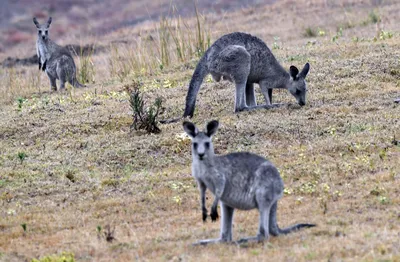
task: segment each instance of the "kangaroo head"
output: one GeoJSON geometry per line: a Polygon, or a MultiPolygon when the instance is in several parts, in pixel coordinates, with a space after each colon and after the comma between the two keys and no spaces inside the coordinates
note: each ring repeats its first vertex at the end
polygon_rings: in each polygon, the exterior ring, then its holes
{"type": "Polygon", "coordinates": [[[201,161],[208,158],[213,157],[214,151],[211,139],[216,132],[220,123],[216,120],[212,120],[206,125],[206,129],[201,133],[194,124],[188,121],[184,121],[183,126],[184,130],[192,140],[192,152],[193,158],[199,159],[201,161]]]}
{"type": "Polygon", "coordinates": [[[288,89],[291,94],[295,97],[297,101],[300,106],[304,106],[306,103],[306,99],[307,85],[305,79],[305,78],[309,71],[310,67],[309,63],[306,63],[300,74],[298,68],[292,65],[290,68],[290,80],[288,89]]]}
{"type": "Polygon", "coordinates": [[[49,36],[49,32],[50,25],[52,21],[52,17],[49,17],[48,21],[45,24],[41,25],[39,23],[36,18],[35,16],[33,19],[33,21],[37,28],[38,34],[38,38],[41,38],[43,40],[47,40],[49,36]]]}

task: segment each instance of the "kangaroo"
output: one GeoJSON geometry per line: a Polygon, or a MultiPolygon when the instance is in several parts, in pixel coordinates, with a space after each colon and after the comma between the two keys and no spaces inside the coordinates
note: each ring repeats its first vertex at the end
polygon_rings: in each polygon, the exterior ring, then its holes
{"type": "Polygon", "coordinates": [[[56,79],[60,80],[60,88],[63,89],[65,88],[65,83],[68,82],[75,87],[84,87],[76,78],[76,67],[72,56],[68,50],[64,47],[62,47],[53,42],[49,37],[49,29],[52,21],[52,17],[49,17],[48,21],[43,25],[39,24],[36,18],[33,18],[33,21],[37,28],[38,34],[36,45],[36,49],[39,62],[39,70],[45,71],[49,77],[52,90],[57,91],[56,79]]]}
{"type": "Polygon", "coordinates": [[[272,105],[272,89],[277,88],[287,89],[296,99],[299,105],[303,106],[306,102],[306,95],[307,87],[305,78],[309,71],[310,66],[307,62],[300,73],[296,66],[291,66],[288,72],[281,66],[265,43],[260,39],[249,34],[238,32],[234,32],[223,36],[214,42],[208,49],[198,63],[191,79],[186,99],[186,104],[183,117],[193,117],[195,107],[196,97],[205,76],[211,74],[214,80],[218,82],[222,79],[236,83],[236,90],[235,103],[234,108],[235,112],[257,108],[268,108],[280,105],[272,105]],[[254,90],[254,83],[259,84],[267,105],[257,106],[254,90]]]}
{"type": "Polygon", "coordinates": [[[215,156],[213,146],[211,139],[218,129],[219,123],[216,119],[207,124],[205,131],[199,132],[197,128],[193,123],[186,121],[182,124],[185,131],[192,140],[192,173],[196,180],[200,191],[203,222],[207,219],[207,211],[205,203],[205,193],[207,188],[215,195],[210,214],[212,221],[215,221],[218,217],[217,207],[219,200],[222,212],[220,238],[203,240],[194,244],[206,245],[210,243],[225,242],[232,242],[232,224],[234,209],[248,210],[257,208],[260,214],[258,231],[257,236],[244,238],[240,239],[237,243],[253,242],[260,242],[268,239],[270,234],[276,236],[289,233],[302,228],[314,227],[316,224],[297,224],[284,229],[280,229],[277,224],[277,201],[282,197],[284,186],[278,170],[273,164],[263,157],[247,152],[238,152],[219,156],[215,156]]]}

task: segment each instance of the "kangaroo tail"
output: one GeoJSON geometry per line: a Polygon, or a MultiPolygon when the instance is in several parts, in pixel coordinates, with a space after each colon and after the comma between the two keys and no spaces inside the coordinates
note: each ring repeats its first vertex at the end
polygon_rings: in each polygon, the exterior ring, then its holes
{"type": "Polygon", "coordinates": [[[73,84],[72,84],[75,88],[86,87],[86,85],[82,84],[78,81],[76,77],[75,77],[73,81],[73,84]]]}
{"type": "Polygon", "coordinates": [[[186,104],[184,113],[183,117],[193,117],[195,106],[196,101],[196,97],[204,78],[209,72],[208,73],[207,63],[206,65],[207,57],[207,53],[203,55],[203,56],[198,63],[194,72],[191,80],[189,85],[189,89],[186,98],[186,104]]]}
{"type": "Polygon", "coordinates": [[[158,121],[162,124],[166,124],[175,123],[181,120],[183,118],[181,117],[177,117],[179,118],[167,119],[160,120],[158,121]]]}
{"type": "Polygon", "coordinates": [[[275,202],[271,208],[270,212],[269,227],[269,233],[274,236],[277,236],[283,234],[288,234],[294,231],[300,230],[302,228],[307,228],[313,227],[317,226],[314,224],[310,224],[306,223],[296,224],[282,229],[278,227],[276,215],[277,213],[277,202],[275,202]]]}
{"type": "Polygon", "coordinates": [[[296,224],[292,226],[282,229],[281,230],[278,226],[279,234],[288,234],[294,231],[297,231],[301,229],[302,228],[307,228],[314,227],[317,225],[313,224],[301,223],[300,224],[296,224]]]}

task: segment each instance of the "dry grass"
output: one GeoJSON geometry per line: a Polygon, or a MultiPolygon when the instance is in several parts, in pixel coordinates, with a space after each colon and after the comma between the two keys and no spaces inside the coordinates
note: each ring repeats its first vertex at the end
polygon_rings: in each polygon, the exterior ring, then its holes
{"type": "MultiPolygon", "coordinates": [[[[281,227],[298,222],[315,222],[318,227],[271,239],[268,243],[238,247],[234,245],[218,245],[192,248],[191,243],[204,238],[218,237],[219,223],[202,223],[198,192],[190,171],[191,159],[189,141],[178,136],[183,132],[180,123],[161,126],[162,133],[156,135],[130,131],[132,117],[124,84],[129,78],[120,81],[108,74],[110,53],[93,55],[97,83],[83,89],[70,89],[64,92],[50,93],[46,78],[40,74],[40,84],[30,86],[29,74],[35,76],[36,68],[20,68],[2,72],[2,80],[13,74],[20,76],[13,83],[0,86],[0,93],[10,95],[0,104],[0,261],[19,261],[72,251],[77,261],[183,260],[188,261],[220,260],[225,261],[261,260],[282,261],[400,261],[399,223],[400,187],[399,106],[392,102],[399,95],[400,57],[400,37],[393,26],[400,12],[400,5],[396,3],[378,7],[380,15],[385,18],[384,30],[395,34],[390,38],[376,39],[376,24],[362,25],[375,5],[363,4],[326,7],[322,4],[308,5],[280,3],[276,5],[228,13],[218,20],[213,15],[208,18],[213,27],[213,39],[229,31],[240,30],[260,35],[272,47],[273,36],[280,37],[274,53],[287,69],[291,63],[300,66],[309,61],[312,67],[308,78],[309,90],[307,106],[300,108],[294,105],[268,111],[263,110],[233,114],[233,88],[231,84],[206,81],[200,91],[194,121],[201,125],[212,119],[219,119],[222,125],[214,140],[216,150],[219,154],[241,150],[248,150],[268,157],[280,170],[286,186],[285,194],[278,209],[278,220],[281,227]],[[326,35],[313,40],[304,36],[298,21],[304,24],[303,29],[311,26],[325,29],[326,35]],[[337,35],[336,27],[350,20],[355,26],[337,35]],[[108,225],[115,230],[113,241],[107,241],[104,234],[108,225]]],[[[195,58],[185,63],[176,63],[158,72],[134,75],[144,83],[143,90],[150,102],[161,96],[165,110],[163,118],[182,115],[187,85],[196,62],[195,58]]],[[[258,215],[256,211],[246,212],[235,213],[234,238],[256,234],[258,215]]],[[[294,103],[294,99],[286,92],[274,92],[274,101],[294,103]]]]}

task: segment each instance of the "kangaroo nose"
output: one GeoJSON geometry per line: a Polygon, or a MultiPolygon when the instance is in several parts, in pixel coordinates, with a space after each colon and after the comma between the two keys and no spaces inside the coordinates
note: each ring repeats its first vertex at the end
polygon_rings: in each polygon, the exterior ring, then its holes
{"type": "Polygon", "coordinates": [[[200,159],[203,159],[204,155],[204,153],[199,153],[198,155],[200,159]]]}
{"type": "Polygon", "coordinates": [[[304,106],[305,104],[305,102],[301,101],[299,103],[300,106],[304,106]]]}
{"type": "Polygon", "coordinates": [[[42,36],[42,39],[45,39],[45,36],[42,36]]]}

